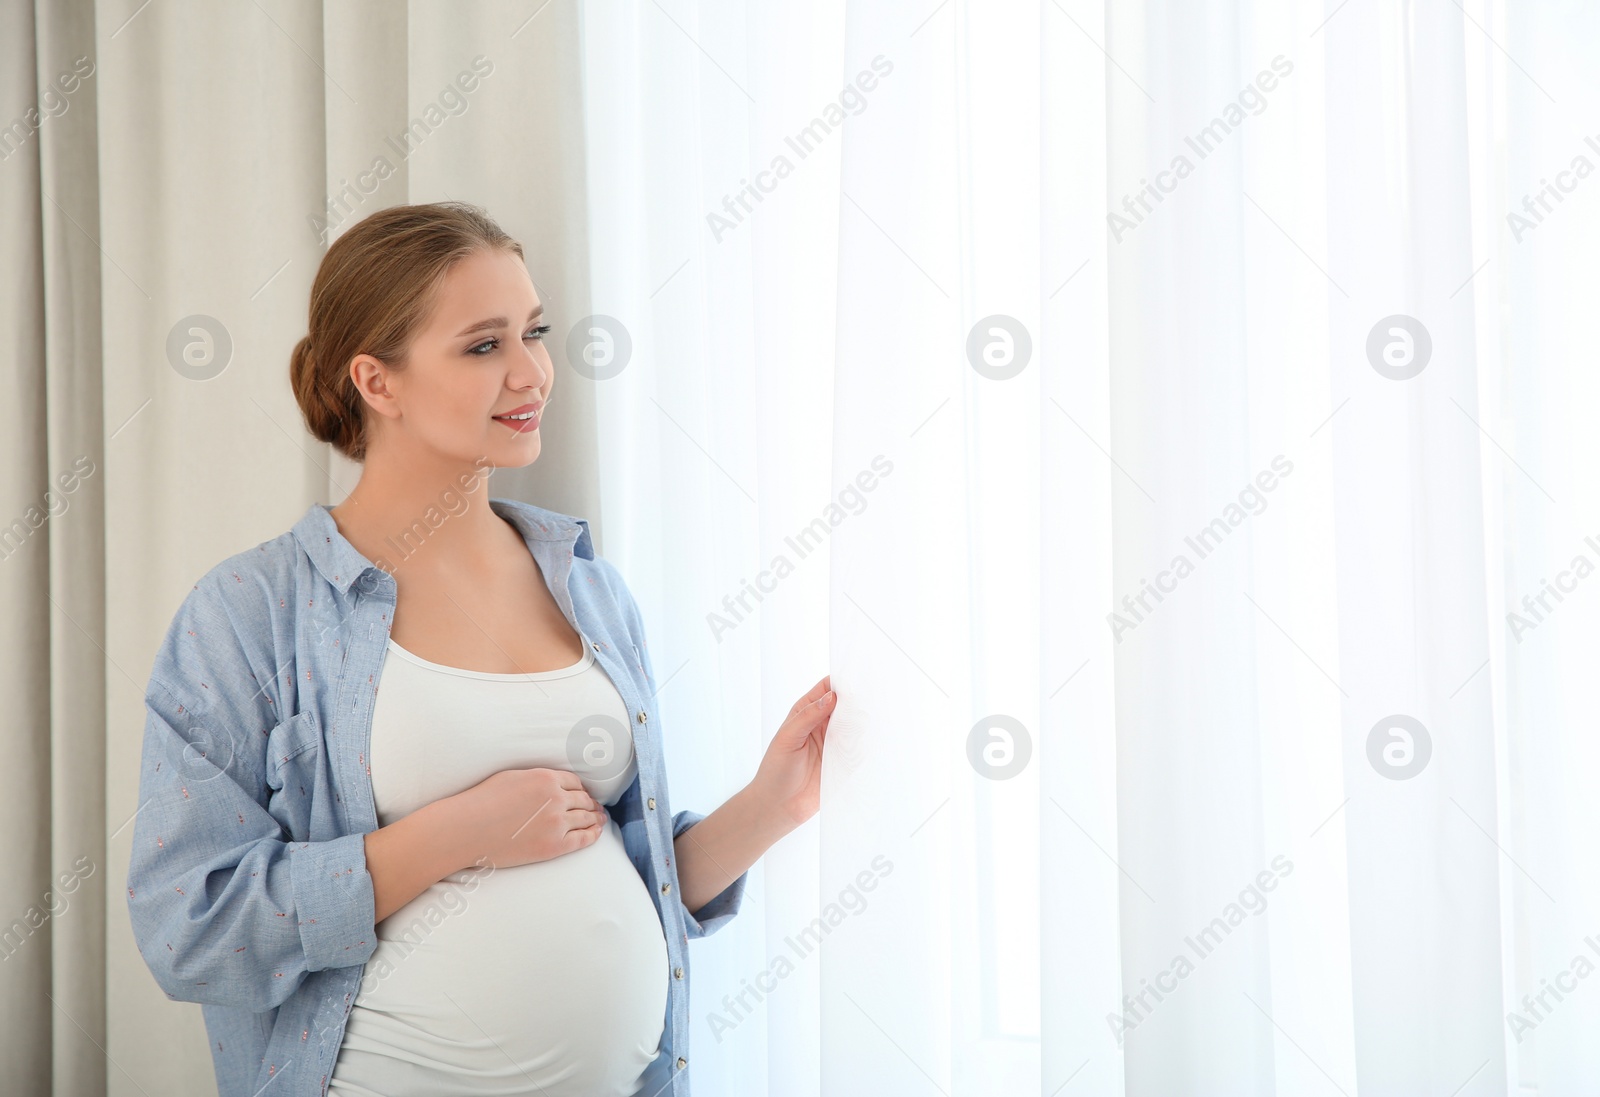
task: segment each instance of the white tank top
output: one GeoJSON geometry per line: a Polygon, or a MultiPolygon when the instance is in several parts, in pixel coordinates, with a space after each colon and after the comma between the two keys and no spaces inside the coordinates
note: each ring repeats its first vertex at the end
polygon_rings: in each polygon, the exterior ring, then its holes
{"type": "MultiPolygon", "coordinates": [[[[663,930],[648,889],[626,854],[618,822],[609,821],[599,841],[548,861],[495,869],[473,867],[445,877],[377,925],[378,944],[365,968],[327,1092],[344,1097],[434,1097],[441,1094],[546,1097],[630,1097],[658,1051],[666,1014],[670,974],[663,930]]],[[[465,790],[504,768],[548,767],[573,771],[598,801],[614,805],[637,773],[628,714],[620,696],[589,648],[573,667],[526,674],[495,674],[450,667],[424,660],[391,641],[375,699],[369,765],[379,825],[387,825],[430,802],[465,790]]]]}

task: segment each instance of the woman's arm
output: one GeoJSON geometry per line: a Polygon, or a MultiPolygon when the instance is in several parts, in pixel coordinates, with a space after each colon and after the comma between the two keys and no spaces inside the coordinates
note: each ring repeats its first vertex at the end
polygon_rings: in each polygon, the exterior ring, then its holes
{"type": "Polygon", "coordinates": [[[599,840],[608,821],[604,806],[592,797],[573,771],[543,767],[501,770],[470,788],[432,802],[398,820],[366,835],[367,869],[373,880],[375,922],[380,922],[444,877],[462,870],[518,866],[562,856],[599,840]]]}
{"type": "Polygon", "coordinates": [[[354,833],[319,841],[295,841],[269,807],[278,794],[269,767],[279,748],[302,736],[321,735],[313,708],[278,720],[286,701],[275,692],[270,653],[248,648],[233,622],[251,619],[250,588],[220,583],[212,572],[185,598],[157,655],[145,699],[146,722],[127,884],[127,903],[135,941],[158,984],[173,999],[267,1011],[285,1001],[311,972],[366,962],[375,947],[372,884],[365,865],[363,835],[354,833]]]}
{"type": "MultiPolygon", "coordinates": [[[[826,675],[795,703],[768,747],[754,779],[709,816],[687,811],[676,812],[673,821],[673,847],[682,905],[689,914],[689,937],[703,937],[732,917],[741,905],[745,873],[776,841],[812,817],[819,808],[821,765],[827,730],[837,699],[826,675]],[[720,897],[716,912],[703,910],[720,897]]],[[[608,575],[649,684],[656,682],[640,610],[620,573],[605,557],[595,556],[596,564],[608,575]]]]}
{"type": "Polygon", "coordinates": [[[674,840],[674,855],[683,905],[692,913],[697,912],[726,889],[752,865],[779,839],[795,826],[774,815],[748,786],[710,814],[680,833],[674,840]]]}
{"type": "Polygon", "coordinates": [[[769,745],[754,779],[713,813],[674,836],[674,850],[684,905],[692,913],[719,895],[778,840],[816,814],[820,799],[820,773],[826,734],[836,701],[827,675],[795,703],[769,745]]]}
{"type": "Polygon", "coordinates": [[[431,886],[452,873],[465,868],[454,834],[454,828],[446,822],[447,801],[441,800],[426,805],[395,821],[365,835],[367,870],[373,882],[375,923],[381,922],[431,886]]]}

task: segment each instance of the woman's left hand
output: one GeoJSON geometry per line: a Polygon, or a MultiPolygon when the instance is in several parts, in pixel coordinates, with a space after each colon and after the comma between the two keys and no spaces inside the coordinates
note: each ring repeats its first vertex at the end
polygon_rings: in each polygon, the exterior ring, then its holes
{"type": "Polygon", "coordinates": [[[791,829],[808,820],[819,809],[822,757],[829,721],[836,705],[836,695],[831,690],[830,676],[825,676],[806,694],[798,700],[772,740],[748,788],[757,803],[774,815],[776,821],[791,829]]]}

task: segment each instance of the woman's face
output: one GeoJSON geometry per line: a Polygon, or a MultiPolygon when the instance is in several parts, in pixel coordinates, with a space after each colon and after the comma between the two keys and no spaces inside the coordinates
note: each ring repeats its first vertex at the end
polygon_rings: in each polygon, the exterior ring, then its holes
{"type": "Polygon", "coordinates": [[[491,248],[455,263],[443,280],[432,316],[413,338],[405,368],[398,372],[382,371],[389,398],[372,401],[386,422],[371,424],[386,435],[381,445],[416,448],[470,465],[487,456],[490,467],[523,467],[540,454],[539,420],[553,384],[554,370],[543,337],[549,327],[543,323],[542,306],[522,260],[513,252],[491,248]],[[533,417],[520,421],[495,417],[533,411],[533,417]]]}

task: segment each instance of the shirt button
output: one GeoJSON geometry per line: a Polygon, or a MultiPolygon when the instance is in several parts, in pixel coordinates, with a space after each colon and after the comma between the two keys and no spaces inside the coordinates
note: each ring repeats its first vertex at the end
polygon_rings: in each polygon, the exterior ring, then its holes
{"type": "Polygon", "coordinates": [[[683,1069],[686,1065],[686,1059],[680,1056],[677,1060],[677,1065],[679,1069],[683,1069]]]}
{"type": "Polygon", "coordinates": [[[683,977],[683,969],[680,967],[676,967],[674,970],[674,978],[681,980],[683,977]]]}
{"type": "Polygon", "coordinates": [[[646,723],[647,717],[645,711],[641,709],[637,715],[637,719],[640,724],[646,723]]]}
{"type": "Polygon", "coordinates": [[[649,808],[653,810],[655,807],[655,797],[650,797],[647,802],[649,808]]]}
{"type": "Polygon", "coordinates": [[[661,890],[662,894],[666,894],[670,888],[670,883],[663,883],[661,886],[661,890]]]}
{"type": "Polygon", "coordinates": [[[591,642],[591,646],[594,651],[598,652],[600,649],[598,642],[591,642]]]}

